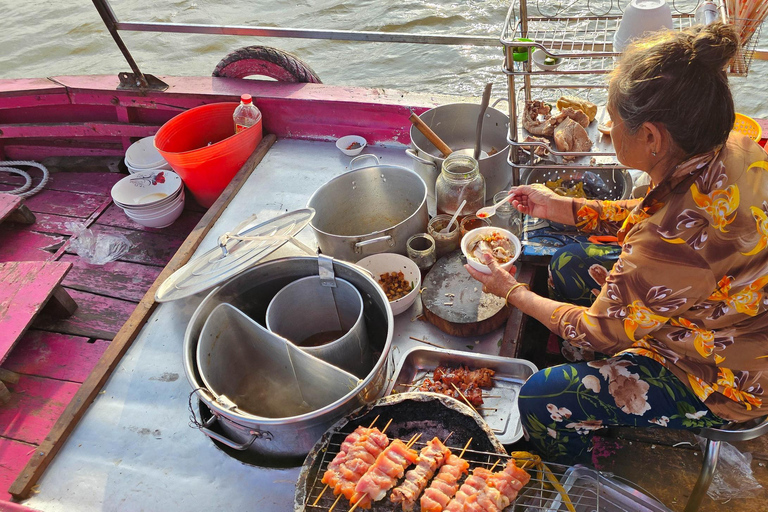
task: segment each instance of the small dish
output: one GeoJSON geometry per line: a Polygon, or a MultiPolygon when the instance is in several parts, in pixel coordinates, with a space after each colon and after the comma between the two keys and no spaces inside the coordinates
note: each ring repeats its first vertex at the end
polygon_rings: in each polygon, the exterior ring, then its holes
{"type": "Polygon", "coordinates": [[[361,153],[367,144],[366,140],[363,137],[355,135],[349,135],[339,138],[336,142],[336,147],[343,153],[348,156],[355,156],[361,153]]]}
{"type": "MultiPolygon", "coordinates": [[[[529,54],[531,47],[525,46],[513,46],[513,60],[519,62],[525,62],[528,60],[529,54]]],[[[531,39],[527,38],[516,38],[515,41],[524,42],[535,42],[531,39]]]]}
{"type": "Polygon", "coordinates": [[[537,49],[533,51],[532,57],[534,64],[541,69],[547,71],[551,71],[556,69],[562,64],[563,60],[562,58],[556,57],[551,56],[541,49],[537,49]]]}
{"type": "Polygon", "coordinates": [[[500,234],[510,240],[515,254],[509,261],[500,265],[503,270],[509,270],[520,255],[522,247],[520,241],[514,234],[507,230],[495,227],[481,227],[470,231],[461,239],[461,249],[469,265],[480,272],[487,274],[491,273],[490,268],[473,257],[469,255],[469,249],[470,245],[481,237],[490,235],[495,232],[500,234]]]}
{"type": "Polygon", "coordinates": [[[357,265],[369,271],[373,276],[374,281],[378,282],[380,276],[385,273],[394,272],[403,272],[405,280],[411,283],[414,288],[406,295],[398,299],[389,302],[393,315],[397,315],[407,310],[415,301],[419,294],[421,283],[421,274],[419,268],[416,263],[406,256],[394,253],[381,253],[366,257],[358,261],[357,265]]]}
{"type": "Polygon", "coordinates": [[[597,126],[598,131],[604,135],[609,136],[611,135],[612,122],[613,121],[609,119],[603,123],[598,124],[598,128],[597,126]]]}

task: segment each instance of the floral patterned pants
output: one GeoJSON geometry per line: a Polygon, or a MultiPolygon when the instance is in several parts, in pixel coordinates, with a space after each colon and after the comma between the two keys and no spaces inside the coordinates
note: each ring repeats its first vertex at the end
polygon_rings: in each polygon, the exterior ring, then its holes
{"type": "Polygon", "coordinates": [[[594,301],[608,274],[618,259],[621,252],[621,247],[614,245],[607,245],[588,243],[584,242],[569,244],[557,250],[551,260],[549,268],[549,294],[552,299],[577,305],[590,306],[594,301]]]}
{"type": "Polygon", "coordinates": [[[725,421],[715,415],[672,373],[653,359],[633,354],[624,354],[607,359],[550,367],[533,375],[520,390],[519,407],[522,421],[527,437],[539,454],[547,460],[567,464],[591,462],[591,437],[595,430],[611,426],[658,427],[682,429],[723,425],[725,421]]]}

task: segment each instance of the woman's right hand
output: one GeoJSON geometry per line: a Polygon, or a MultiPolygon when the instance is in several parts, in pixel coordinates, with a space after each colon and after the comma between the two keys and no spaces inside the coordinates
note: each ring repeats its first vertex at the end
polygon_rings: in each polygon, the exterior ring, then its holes
{"type": "Polygon", "coordinates": [[[524,214],[543,219],[550,220],[566,224],[573,224],[573,217],[571,207],[572,202],[570,198],[560,196],[545,185],[539,183],[530,185],[522,185],[512,189],[510,196],[510,203],[519,211],[524,214]]]}

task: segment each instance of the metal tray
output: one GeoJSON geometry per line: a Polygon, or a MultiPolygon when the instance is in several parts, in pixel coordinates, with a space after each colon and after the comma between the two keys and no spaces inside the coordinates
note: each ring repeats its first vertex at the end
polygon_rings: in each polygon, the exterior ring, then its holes
{"type": "Polygon", "coordinates": [[[484,394],[500,396],[500,398],[485,398],[483,406],[489,409],[478,411],[502,444],[510,444],[520,439],[523,434],[517,402],[519,389],[530,376],[538,370],[534,364],[526,360],[502,357],[443,349],[414,348],[404,354],[395,372],[394,378],[388,388],[387,393],[411,391],[418,388],[425,378],[430,377],[436,366],[458,366],[463,364],[471,369],[485,367],[495,371],[493,388],[484,392],[484,394]],[[413,383],[414,387],[406,386],[413,383]]]}

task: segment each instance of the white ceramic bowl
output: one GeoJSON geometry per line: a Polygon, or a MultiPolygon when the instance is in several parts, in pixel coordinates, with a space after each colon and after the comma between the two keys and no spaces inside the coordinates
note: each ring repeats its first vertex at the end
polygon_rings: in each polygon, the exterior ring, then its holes
{"type": "Polygon", "coordinates": [[[343,153],[348,156],[355,156],[361,153],[364,148],[366,147],[367,143],[363,137],[355,135],[350,135],[339,138],[336,142],[336,147],[343,153]],[[346,149],[356,142],[361,145],[353,149],[346,149]]]}
{"type": "Polygon", "coordinates": [[[138,213],[141,212],[148,212],[165,208],[176,201],[185,189],[182,187],[175,193],[158,200],[140,204],[126,204],[115,202],[119,207],[125,210],[130,210],[138,213]]]}
{"type": "Polygon", "coordinates": [[[381,253],[366,257],[357,262],[357,265],[364,268],[373,274],[373,279],[378,282],[380,275],[389,272],[403,272],[405,279],[413,284],[413,289],[405,296],[399,299],[389,302],[393,315],[397,315],[407,310],[415,301],[419,294],[421,283],[421,276],[420,271],[416,263],[403,255],[392,253],[381,253]]]}
{"type": "Polygon", "coordinates": [[[166,213],[155,217],[147,218],[136,216],[127,211],[125,212],[127,216],[137,223],[150,228],[163,228],[171,225],[182,213],[184,209],[184,201],[183,199],[166,213]]]}
{"type": "Polygon", "coordinates": [[[139,205],[148,207],[165,199],[169,196],[173,196],[184,186],[180,177],[172,171],[164,170],[151,170],[132,174],[118,181],[111,189],[111,195],[116,204],[120,205],[133,206],[139,205]]]}
{"type": "Polygon", "coordinates": [[[468,247],[480,237],[487,236],[494,232],[500,233],[511,241],[515,252],[514,257],[508,262],[499,266],[503,269],[508,271],[521,254],[521,244],[519,240],[514,234],[507,230],[490,226],[492,227],[481,227],[470,231],[462,238],[461,245],[461,249],[467,260],[467,263],[473,268],[485,274],[490,274],[491,272],[489,267],[468,255],[468,247]]]}
{"type": "Polygon", "coordinates": [[[141,139],[130,146],[125,154],[125,163],[138,171],[145,170],[157,169],[168,163],[154,146],[154,136],[149,136],[141,139]]]}
{"type": "Polygon", "coordinates": [[[552,57],[556,60],[556,64],[545,64],[544,59],[549,56],[544,50],[536,48],[533,53],[532,57],[534,64],[542,70],[549,71],[557,69],[562,63],[564,59],[557,57],[552,57]]]}
{"type": "Polygon", "coordinates": [[[641,38],[644,34],[665,29],[673,29],[673,24],[671,10],[665,0],[632,0],[625,8],[620,24],[614,35],[613,45],[614,51],[621,52],[635,39],[641,38]]]}
{"type": "Polygon", "coordinates": [[[179,203],[184,204],[185,200],[184,194],[181,194],[172,202],[159,207],[148,209],[139,210],[122,208],[124,211],[133,218],[147,218],[147,219],[160,217],[175,209],[179,203]]]}

